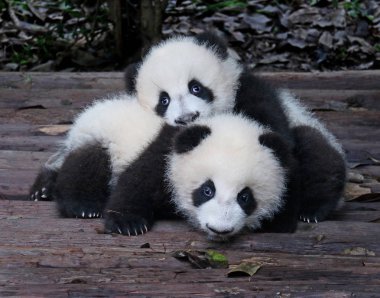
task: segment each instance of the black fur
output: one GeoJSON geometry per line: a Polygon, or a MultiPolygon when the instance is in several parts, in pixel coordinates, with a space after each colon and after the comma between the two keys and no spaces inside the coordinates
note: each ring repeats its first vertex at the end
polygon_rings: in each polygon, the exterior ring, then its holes
{"type": "Polygon", "coordinates": [[[70,153],[65,160],[57,176],[56,183],[53,193],[54,200],[57,202],[58,210],[61,216],[66,217],[83,217],[87,218],[92,217],[99,217],[102,213],[106,202],[109,196],[109,183],[111,176],[111,172],[109,156],[106,150],[102,148],[98,143],[80,148],[70,153]]]}
{"type": "Polygon", "coordinates": [[[54,186],[57,175],[57,172],[53,170],[43,167],[40,171],[35,181],[30,190],[29,200],[44,201],[49,201],[53,200],[52,195],[52,190],[54,186]]]}
{"type": "Polygon", "coordinates": [[[332,210],[334,210],[339,200],[342,196],[346,178],[346,169],[345,162],[341,155],[328,143],[323,135],[317,130],[311,127],[304,126],[294,128],[296,142],[295,155],[299,162],[300,166],[300,177],[302,189],[302,196],[300,216],[306,220],[309,219],[311,222],[324,220],[332,210]]]}
{"type": "Polygon", "coordinates": [[[253,195],[252,190],[248,187],[246,187],[238,193],[237,197],[237,201],[242,209],[246,214],[247,216],[251,215],[254,210],[255,210],[257,206],[257,202],[253,195]]]}
{"type": "Polygon", "coordinates": [[[210,103],[210,102],[214,101],[214,95],[211,89],[208,88],[203,85],[198,81],[196,79],[192,79],[188,84],[189,91],[194,95],[210,103]],[[195,93],[191,90],[194,85],[196,85],[200,87],[200,91],[199,93],[195,93]]]}
{"type": "Polygon", "coordinates": [[[174,144],[174,149],[176,153],[181,154],[188,152],[192,150],[201,143],[201,141],[211,134],[211,130],[209,127],[205,126],[198,125],[194,125],[187,128],[185,129],[179,133],[175,139],[174,144]]]}
{"type": "Polygon", "coordinates": [[[139,63],[135,63],[128,65],[125,71],[125,82],[126,92],[129,94],[135,94],[136,92],[136,79],[138,72],[139,67],[139,63]]]}
{"type": "Polygon", "coordinates": [[[178,128],[167,125],[166,124],[158,136],[130,166],[122,173],[106,207],[105,212],[105,231],[109,233],[120,233],[128,235],[137,235],[143,233],[152,226],[155,219],[162,217],[169,218],[175,214],[174,208],[170,201],[170,194],[164,181],[164,174],[166,166],[166,156],[171,150],[172,139],[178,128]]]}
{"type": "Polygon", "coordinates": [[[193,204],[196,208],[200,206],[214,197],[216,190],[215,191],[215,186],[212,180],[208,179],[208,180],[204,182],[201,186],[194,190],[192,194],[193,202],[193,204]],[[205,193],[205,188],[208,189],[209,193],[205,193]]]}
{"type": "Polygon", "coordinates": [[[170,105],[170,97],[168,93],[164,91],[161,91],[159,97],[158,102],[155,108],[156,114],[162,117],[164,116],[166,112],[169,105],[170,105]],[[167,98],[169,101],[169,103],[166,105],[162,104],[162,100],[163,98],[167,98]]]}
{"type": "Polygon", "coordinates": [[[280,103],[279,97],[275,88],[274,88],[266,82],[256,77],[248,71],[244,71],[241,75],[239,81],[240,86],[237,91],[234,111],[243,114],[260,123],[270,127],[274,131],[278,133],[291,143],[293,142],[292,132],[291,131],[288,120],[280,103]]]}
{"type": "Polygon", "coordinates": [[[296,231],[298,220],[298,214],[300,206],[300,196],[301,194],[300,189],[299,176],[298,161],[294,158],[291,147],[288,141],[278,134],[270,132],[262,135],[258,138],[261,144],[273,150],[273,153],[278,159],[286,171],[286,191],[283,197],[283,205],[280,211],[270,220],[264,220],[262,223],[262,227],[259,231],[266,232],[276,232],[283,233],[287,232],[290,233],[296,231]]]}
{"type": "Polygon", "coordinates": [[[221,60],[224,60],[228,58],[228,55],[227,46],[224,40],[218,37],[215,33],[209,32],[205,32],[196,36],[195,37],[195,38],[198,42],[200,45],[204,45],[209,48],[215,51],[215,52],[221,60]]]}

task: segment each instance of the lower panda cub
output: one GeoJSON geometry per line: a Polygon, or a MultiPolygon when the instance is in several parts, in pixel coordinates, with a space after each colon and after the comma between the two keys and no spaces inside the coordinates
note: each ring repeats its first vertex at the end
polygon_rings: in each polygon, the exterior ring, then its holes
{"type": "Polygon", "coordinates": [[[185,218],[193,225],[203,231],[213,240],[226,240],[237,234],[245,227],[254,230],[269,232],[295,232],[299,214],[327,214],[334,209],[343,188],[345,179],[345,163],[339,152],[325,141],[324,137],[316,128],[305,126],[298,126],[293,129],[296,139],[296,153],[291,144],[279,134],[242,115],[236,114],[220,114],[179,129],[167,126],[161,130],[160,137],[150,144],[137,160],[129,165],[121,175],[105,211],[105,231],[129,235],[144,234],[158,218],[167,218],[178,214],[185,218]],[[321,163],[320,153],[331,163],[325,169],[321,163]],[[310,195],[305,197],[305,189],[309,189],[310,195]]]}

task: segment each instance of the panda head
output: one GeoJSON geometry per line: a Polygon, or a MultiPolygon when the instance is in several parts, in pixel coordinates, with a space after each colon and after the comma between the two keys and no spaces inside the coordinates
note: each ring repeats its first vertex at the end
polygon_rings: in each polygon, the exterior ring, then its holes
{"type": "Polygon", "coordinates": [[[172,190],[174,203],[178,211],[197,227],[206,232],[210,239],[217,240],[225,240],[238,233],[244,227],[255,229],[260,227],[262,220],[271,218],[281,208],[286,184],[286,156],[285,152],[289,152],[287,146],[279,135],[271,132],[258,124],[238,115],[225,114],[214,116],[187,127],[174,138],[173,152],[169,157],[168,163],[167,178],[172,190]],[[277,155],[277,151],[283,152],[277,155]]]}
{"type": "Polygon", "coordinates": [[[232,109],[238,84],[238,79],[242,69],[236,58],[231,53],[222,40],[210,33],[206,33],[193,37],[173,37],[152,47],[140,65],[132,66],[127,72],[126,82],[128,91],[136,93],[141,104],[163,117],[169,125],[185,125],[199,118],[208,117],[214,113],[218,113],[232,109]]]}

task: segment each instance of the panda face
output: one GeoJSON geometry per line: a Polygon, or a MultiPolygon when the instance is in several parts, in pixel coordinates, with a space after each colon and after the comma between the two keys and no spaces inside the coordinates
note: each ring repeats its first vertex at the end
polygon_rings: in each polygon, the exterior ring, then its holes
{"type": "Polygon", "coordinates": [[[282,198],[285,189],[286,177],[286,170],[271,149],[260,143],[260,136],[268,132],[262,127],[256,123],[237,115],[228,114],[211,117],[187,128],[176,137],[174,147],[175,152],[170,156],[167,176],[173,191],[173,200],[178,210],[188,218],[191,223],[201,229],[213,240],[225,240],[238,233],[245,227],[256,229],[260,227],[262,220],[271,218],[279,209],[283,202],[282,198]]]}
{"type": "Polygon", "coordinates": [[[186,125],[199,118],[205,118],[217,113],[232,109],[238,83],[238,79],[241,72],[241,68],[236,59],[227,55],[222,57],[218,53],[216,49],[200,43],[193,37],[175,37],[152,48],[138,69],[136,79],[136,93],[140,103],[165,119],[168,124],[175,125],[186,125]]]}

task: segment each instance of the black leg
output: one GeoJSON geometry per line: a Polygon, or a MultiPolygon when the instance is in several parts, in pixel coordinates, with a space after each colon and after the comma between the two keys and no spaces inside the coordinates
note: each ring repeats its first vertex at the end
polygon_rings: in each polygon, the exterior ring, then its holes
{"type": "Polygon", "coordinates": [[[88,145],[78,149],[70,153],[65,160],[57,176],[56,184],[54,189],[53,196],[57,204],[60,215],[64,217],[69,217],[92,218],[102,216],[103,210],[109,195],[109,183],[111,176],[110,163],[109,156],[106,150],[102,148],[99,144],[94,145],[88,145]]]}
{"type": "Polygon", "coordinates": [[[37,201],[49,201],[53,200],[52,196],[52,192],[55,182],[57,176],[57,172],[53,170],[43,167],[38,174],[35,181],[30,190],[29,197],[30,200],[37,201]]]}

